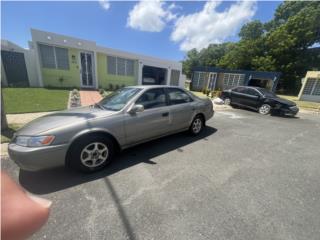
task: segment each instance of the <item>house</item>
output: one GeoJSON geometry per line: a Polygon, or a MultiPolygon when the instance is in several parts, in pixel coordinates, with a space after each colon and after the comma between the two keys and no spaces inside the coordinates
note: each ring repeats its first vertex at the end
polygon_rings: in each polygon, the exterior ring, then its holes
{"type": "Polygon", "coordinates": [[[256,86],[266,88],[274,92],[279,81],[280,73],[276,72],[247,71],[243,70],[231,70],[213,67],[195,67],[193,71],[191,83],[191,89],[195,91],[201,91],[205,89],[214,90],[223,90],[231,88],[239,85],[248,86],[256,86]]]}
{"type": "Polygon", "coordinates": [[[62,35],[54,33],[31,29],[32,41],[29,42],[29,49],[22,48],[8,41],[1,40],[1,54],[2,82],[3,86],[21,86],[44,87],[65,87],[88,88],[96,89],[99,88],[112,88],[131,85],[152,84],[184,86],[184,79],[182,75],[182,65],[180,62],[161,59],[99,46],[95,42],[62,35]]]}
{"type": "Polygon", "coordinates": [[[308,71],[306,74],[305,78],[302,79],[302,86],[299,93],[298,98],[300,100],[311,101],[316,102],[320,102],[320,71],[308,71]]]}

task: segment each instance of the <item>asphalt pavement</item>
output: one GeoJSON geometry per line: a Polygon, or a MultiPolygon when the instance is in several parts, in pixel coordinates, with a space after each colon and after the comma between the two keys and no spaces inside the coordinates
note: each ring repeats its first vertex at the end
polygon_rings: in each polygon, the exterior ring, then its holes
{"type": "Polygon", "coordinates": [[[53,201],[51,213],[48,223],[31,239],[109,239],[171,239],[243,239],[247,240],[270,239],[319,239],[320,233],[320,114],[301,114],[296,118],[288,118],[272,116],[263,116],[255,112],[239,109],[219,110],[214,117],[207,122],[207,127],[199,137],[192,137],[185,133],[180,133],[144,144],[125,151],[107,169],[95,174],[80,174],[60,168],[39,172],[30,172],[20,171],[12,161],[6,158],[2,158],[2,167],[28,191],[40,195],[53,201]]]}

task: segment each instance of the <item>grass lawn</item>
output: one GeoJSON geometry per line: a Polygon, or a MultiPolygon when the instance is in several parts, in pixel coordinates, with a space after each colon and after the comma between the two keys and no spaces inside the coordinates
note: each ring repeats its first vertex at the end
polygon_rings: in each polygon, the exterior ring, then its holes
{"type": "Polygon", "coordinates": [[[13,135],[15,131],[21,127],[23,126],[21,125],[13,124],[9,124],[9,128],[7,130],[3,131],[1,131],[1,143],[4,143],[9,142],[13,135]]]}
{"type": "Polygon", "coordinates": [[[301,108],[309,110],[316,110],[320,111],[320,103],[315,102],[303,101],[299,101],[297,96],[277,95],[280,97],[293,101],[297,104],[299,108],[301,108]]]}
{"type": "Polygon", "coordinates": [[[69,95],[69,90],[43,89],[45,88],[3,88],[3,93],[5,108],[5,112],[9,114],[16,113],[44,112],[51,111],[62,110],[67,108],[67,104],[69,95]]]}

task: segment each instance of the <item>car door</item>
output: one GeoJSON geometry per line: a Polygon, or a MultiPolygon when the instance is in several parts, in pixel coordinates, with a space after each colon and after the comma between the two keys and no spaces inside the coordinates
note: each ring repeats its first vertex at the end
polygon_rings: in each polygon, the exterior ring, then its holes
{"type": "Polygon", "coordinates": [[[170,129],[171,131],[175,131],[181,129],[189,127],[191,121],[195,111],[195,103],[191,97],[184,91],[182,89],[176,88],[166,88],[166,92],[168,97],[169,103],[169,109],[170,129]]]}
{"type": "Polygon", "coordinates": [[[243,105],[244,103],[243,96],[242,92],[243,92],[245,88],[243,87],[238,87],[231,89],[231,102],[234,104],[239,104],[243,105]]]}
{"type": "Polygon", "coordinates": [[[241,93],[242,97],[241,98],[242,104],[248,107],[253,108],[257,108],[259,100],[260,95],[255,89],[251,88],[244,88],[243,92],[242,90],[241,93]]]}
{"type": "Polygon", "coordinates": [[[169,113],[167,97],[163,88],[152,88],[154,89],[147,90],[136,100],[135,104],[144,105],[144,111],[135,113],[135,114],[126,113],[125,125],[126,139],[127,144],[132,144],[152,138],[165,134],[168,130],[169,124],[169,113]]]}

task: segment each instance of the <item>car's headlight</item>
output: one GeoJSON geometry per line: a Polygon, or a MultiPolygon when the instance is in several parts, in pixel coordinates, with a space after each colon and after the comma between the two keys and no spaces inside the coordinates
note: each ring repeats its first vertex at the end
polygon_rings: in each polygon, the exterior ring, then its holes
{"type": "Polygon", "coordinates": [[[17,136],[15,139],[15,143],[18,145],[28,147],[37,147],[50,145],[53,141],[55,137],[52,135],[48,135],[50,136],[17,136]]]}

